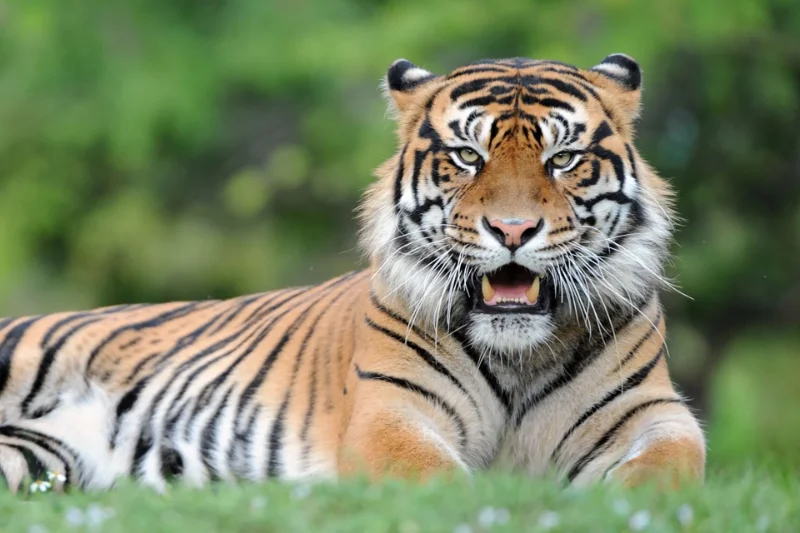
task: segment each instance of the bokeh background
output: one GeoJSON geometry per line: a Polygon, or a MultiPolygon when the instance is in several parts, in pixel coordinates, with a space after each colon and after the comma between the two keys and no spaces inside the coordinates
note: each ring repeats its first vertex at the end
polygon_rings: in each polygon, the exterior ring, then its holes
{"type": "Polygon", "coordinates": [[[439,73],[484,57],[519,56],[556,59],[588,68],[613,51],[637,57],[645,72],[644,114],[639,126],[638,149],[677,187],[681,217],[670,273],[690,298],[666,293],[672,374],[706,421],[712,467],[735,468],[745,464],[767,464],[800,472],[800,4],[795,0],[603,0],[580,2],[513,0],[116,0],[20,0],[0,2],[0,315],[16,315],[130,302],[221,297],[322,280],[359,265],[353,211],[374,167],[392,154],[395,139],[377,85],[390,61],[402,56],[439,73]]]}

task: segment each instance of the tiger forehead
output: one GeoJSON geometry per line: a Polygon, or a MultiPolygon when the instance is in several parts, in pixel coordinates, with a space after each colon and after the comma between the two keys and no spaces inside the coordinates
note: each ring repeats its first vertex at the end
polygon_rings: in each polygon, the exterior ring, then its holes
{"type": "Polygon", "coordinates": [[[445,78],[446,85],[442,95],[463,109],[475,106],[489,106],[493,104],[501,106],[513,106],[536,105],[560,107],[557,102],[547,101],[548,97],[556,96],[584,102],[599,98],[597,91],[579,69],[561,63],[528,61],[510,65],[506,62],[478,63],[456,69],[445,78]]]}
{"type": "Polygon", "coordinates": [[[546,116],[562,121],[566,118],[586,123],[599,122],[606,118],[605,108],[596,89],[581,70],[561,63],[546,61],[505,60],[496,62],[471,64],[455,70],[444,79],[445,83],[432,97],[429,106],[433,125],[440,131],[449,136],[451,130],[457,138],[461,122],[471,123],[474,119],[485,116],[492,117],[496,129],[512,129],[520,133],[526,128],[516,127],[520,122],[533,126],[546,116]]]}

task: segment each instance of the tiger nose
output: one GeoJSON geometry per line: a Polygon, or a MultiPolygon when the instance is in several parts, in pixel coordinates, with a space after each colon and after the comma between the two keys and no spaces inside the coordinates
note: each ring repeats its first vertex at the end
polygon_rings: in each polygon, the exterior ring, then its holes
{"type": "Polygon", "coordinates": [[[483,222],[484,227],[502,244],[513,251],[525,244],[541,231],[544,225],[544,219],[539,219],[538,221],[522,219],[496,219],[488,220],[485,216],[483,222]]]}

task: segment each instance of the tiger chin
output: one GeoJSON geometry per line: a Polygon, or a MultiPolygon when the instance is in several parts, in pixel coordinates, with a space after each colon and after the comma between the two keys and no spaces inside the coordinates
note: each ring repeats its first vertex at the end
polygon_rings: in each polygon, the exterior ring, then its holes
{"type": "Polygon", "coordinates": [[[502,466],[534,476],[553,475],[577,486],[607,480],[625,485],[703,481],[706,445],[699,424],[671,384],[665,360],[665,323],[659,299],[671,228],[671,189],[641,158],[632,141],[640,108],[641,72],[633,58],[615,53],[590,69],[520,58],[476,62],[439,77],[402,59],[390,66],[383,86],[397,125],[398,148],[381,167],[361,206],[361,241],[370,266],[313,287],[295,288],[226,300],[119,306],[88,311],[0,320],[0,471],[12,491],[23,487],[23,480],[50,477],[56,487],[107,488],[126,475],[162,492],[173,477],[196,487],[211,481],[334,478],[364,471],[373,476],[423,477],[502,466]]]}

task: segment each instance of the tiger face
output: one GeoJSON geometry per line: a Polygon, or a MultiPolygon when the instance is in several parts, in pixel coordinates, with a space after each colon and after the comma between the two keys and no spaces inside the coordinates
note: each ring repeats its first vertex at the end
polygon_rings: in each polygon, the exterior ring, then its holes
{"type": "Polygon", "coordinates": [[[368,191],[363,211],[363,242],[387,291],[404,301],[411,320],[450,330],[463,329],[473,345],[487,352],[505,354],[534,353],[568,327],[602,331],[613,326],[615,315],[638,308],[663,279],[661,272],[670,234],[670,192],[667,185],[642,161],[633,144],[633,125],[639,113],[641,74],[636,61],[617,53],[587,71],[557,62],[520,59],[485,61],[459,68],[440,77],[400,59],[389,68],[385,84],[398,125],[399,152],[378,170],[379,181],[368,191]]]}

